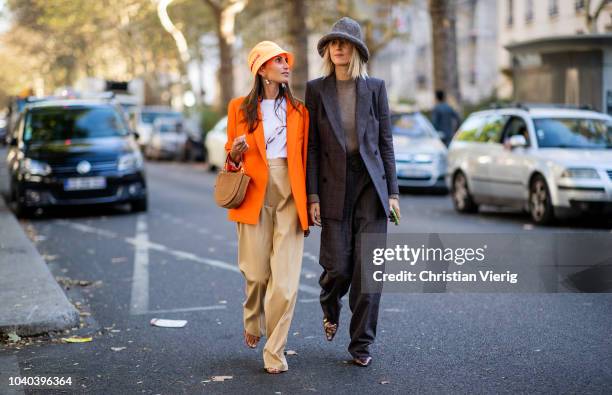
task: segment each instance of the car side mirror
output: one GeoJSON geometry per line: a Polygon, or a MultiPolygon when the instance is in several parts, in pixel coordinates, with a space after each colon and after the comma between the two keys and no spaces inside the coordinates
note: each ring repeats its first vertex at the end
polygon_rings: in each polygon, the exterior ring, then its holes
{"type": "Polygon", "coordinates": [[[527,146],[527,142],[524,136],[522,135],[514,135],[512,136],[511,136],[508,142],[511,149],[517,148],[520,147],[525,147],[527,146]]]}

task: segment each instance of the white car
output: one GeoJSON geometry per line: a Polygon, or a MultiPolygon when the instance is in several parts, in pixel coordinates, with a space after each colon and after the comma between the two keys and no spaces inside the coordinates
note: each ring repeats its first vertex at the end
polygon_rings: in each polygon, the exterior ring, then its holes
{"type": "Polygon", "coordinates": [[[176,120],[182,120],[184,116],[179,112],[175,111],[169,107],[163,106],[147,106],[133,112],[131,118],[135,129],[139,136],[138,141],[140,145],[144,150],[151,140],[153,134],[154,122],[159,118],[172,118],[176,120]]]}
{"type": "Polygon", "coordinates": [[[399,187],[446,189],[445,178],[447,167],[447,149],[439,135],[426,117],[419,112],[403,112],[391,114],[391,122],[398,183],[399,187]]]}
{"type": "Polygon", "coordinates": [[[528,108],[523,106],[484,111],[473,113],[462,125],[449,146],[447,184],[451,191],[455,209],[460,212],[476,212],[481,204],[518,207],[528,211],[536,224],[549,224],[557,217],[590,211],[608,215],[612,212],[612,117],[598,112],[549,106],[528,108]]]}
{"type": "Polygon", "coordinates": [[[227,117],[223,117],[206,135],[205,142],[205,148],[207,152],[208,162],[213,170],[223,168],[226,159],[225,144],[227,140],[227,117]]]}

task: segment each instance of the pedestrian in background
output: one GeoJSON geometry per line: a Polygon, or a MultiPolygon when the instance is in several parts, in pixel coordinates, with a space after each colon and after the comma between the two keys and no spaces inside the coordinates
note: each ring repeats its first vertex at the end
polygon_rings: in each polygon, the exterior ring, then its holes
{"type": "Polygon", "coordinates": [[[435,93],[437,103],[432,110],[432,123],[435,129],[444,133],[444,143],[448,146],[452,139],[461,122],[461,120],[458,114],[445,100],[445,92],[441,90],[437,90],[435,93]]]}
{"type": "Polygon", "coordinates": [[[320,301],[323,312],[323,326],[326,338],[331,341],[337,332],[342,304],[341,299],[350,289],[349,304],[352,314],[349,330],[351,339],[348,349],[356,365],[368,366],[372,359],[368,346],[375,341],[379,307],[380,293],[362,293],[362,279],[360,242],[362,233],[386,233],[390,207],[399,215],[399,196],[386,90],[383,80],[367,77],[366,68],[369,52],[364,42],[359,23],[345,16],[334,24],[331,32],[318,41],[318,51],[324,62],[324,77],[307,82],[306,102],[310,118],[307,173],[307,184],[310,220],[322,228],[319,260],[323,270],[319,283],[321,287],[320,301]]]}
{"type": "Polygon", "coordinates": [[[243,169],[251,179],[244,200],[238,208],[228,210],[229,219],[237,223],[239,267],[246,281],[246,298],[244,302],[244,335],[246,344],[254,349],[262,336],[268,337],[263,351],[264,367],[268,373],[279,373],[289,370],[284,351],[297,297],[305,236],[308,230],[305,177],[309,117],[306,108],[294,98],[288,85],[290,72],[293,65],[293,55],[272,42],[265,41],[257,44],[248,54],[248,65],[254,77],[254,85],[248,96],[236,98],[229,102],[226,150],[231,158],[232,170],[243,169]]]}

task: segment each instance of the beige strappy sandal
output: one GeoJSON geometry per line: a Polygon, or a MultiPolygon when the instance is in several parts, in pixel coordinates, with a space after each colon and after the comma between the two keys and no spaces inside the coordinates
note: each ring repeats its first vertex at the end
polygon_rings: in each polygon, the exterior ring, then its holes
{"type": "Polygon", "coordinates": [[[250,334],[245,330],[244,332],[244,336],[246,345],[250,348],[256,348],[261,338],[250,334]]]}

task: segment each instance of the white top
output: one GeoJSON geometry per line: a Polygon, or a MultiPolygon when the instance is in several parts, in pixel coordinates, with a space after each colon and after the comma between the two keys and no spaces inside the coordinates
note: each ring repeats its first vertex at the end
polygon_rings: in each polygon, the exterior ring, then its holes
{"type": "Polygon", "coordinates": [[[266,153],[268,159],[281,158],[287,158],[287,139],[286,132],[287,128],[286,117],[286,102],[283,98],[275,113],[275,108],[276,104],[274,99],[265,99],[261,101],[261,111],[263,119],[264,137],[266,144],[266,153]]]}

